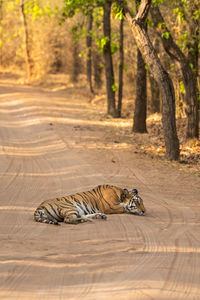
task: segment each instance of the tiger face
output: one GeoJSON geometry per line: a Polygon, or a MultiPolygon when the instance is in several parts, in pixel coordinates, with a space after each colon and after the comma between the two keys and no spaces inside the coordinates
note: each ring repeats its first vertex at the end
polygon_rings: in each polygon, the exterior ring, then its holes
{"type": "Polygon", "coordinates": [[[144,206],[142,198],[138,195],[138,191],[135,189],[129,191],[125,189],[123,191],[122,200],[122,204],[126,212],[133,214],[140,215],[140,216],[144,215],[146,210],[144,206]]]}

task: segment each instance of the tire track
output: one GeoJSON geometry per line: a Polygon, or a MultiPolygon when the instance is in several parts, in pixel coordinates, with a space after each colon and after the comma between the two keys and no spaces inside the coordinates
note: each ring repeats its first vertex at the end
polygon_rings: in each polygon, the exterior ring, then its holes
{"type": "MultiPolygon", "coordinates": [[[[122,300],[171,299],[196,300],[200,299],[200,290],[199,285],[200,271],[199,233],[198,229],[200,208],[194,200],[198,192],[200,180],[187,176],[180,178],[181,174],[168,168],[135,155],[128,150],[112,149],[107,148],[87,149],[87,137],[94,141],[100,131],[96,126],[91,135],[87,128],[74,134],[71,123],[69,117],[79,120],[86,118],[79,109],[73,112],[73,102],[67,111],[62,111],[62,123],[57,110],[53,115],[53,107],[57,105],[65,105],[65,99],[54,95],[49,99],[49,93],[35,94],[31,98],[26,89],[26,95],[20,92],[15,96],[10,95],[2,106],[0,113],[8,125],[10,121],[10,113],[17,128],[7,127],[1,129],[0,136],[4,143],[15,146],[17,150],[7,157],[7,147],[2,153],[3,167],[2,176],[7,178],[2,190],[2,203],[6,207],[18,207],[15,212],[13,209],[3,211],[0,235],[3,241],[0,254],[5,261],[0,266],[0,276],[2,277],[0,298],[3,294],[3,299],[64,299],[111,300],[122,300]],[[31,208],[49,196],[55,196],[60,193],[80,191],[102,182],[98,181],[103,181],[122,186],[139,188],[140,193],[144,196],[144,203],[147,207],[147,215],[143,217],[124,215],[109,216],[106,222],[96,221],[92,224],[84,224],[77,226],[62,224],[59,228],[43,224],[36,224],[32,219],[31,208]],[[24,127],[17,127],[17,119],[24,109],[23,120],[27,121],[24,127]],[[48,146],[50,142],[51,146],[48,151],[41,151],[37,157],[38,146],[48,146]],[[27,125],[30,116],[37,119],[32,127],[27,125]],[[13,114],[13,106],[17,103],[19,111],[13,114]],[[69,126],[63,125],[65,116],[69,126]],[[50,127],[49,120],[57,126],[50,127]],[[55,101],[49,110],[47,105],[55,101]],[[25,149],[31,149],[26,157],[25,149]],[[2,109],[7,102],[6,111],[2,109]],[[74,147],[75,143],[79,143],[78,147],[74,147]],[[186,191],[190,188],[190,194],[186,191]]],[[[111,131],[104,132],[104,142],[109,140],[111,131]]]]}

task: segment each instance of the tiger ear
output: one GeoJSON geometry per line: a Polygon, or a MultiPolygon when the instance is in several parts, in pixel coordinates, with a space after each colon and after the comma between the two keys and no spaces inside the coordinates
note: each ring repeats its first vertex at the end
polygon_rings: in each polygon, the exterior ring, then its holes
{"type": "Polygon", "coordinates": [[[122,203],[126,198],[130,197],[129,196],[129,191],[127,189],[123,189],[120,200],[121,200],[122,203]]]}
{"type": "Polygon", "coordinates": [[[132,193],[136,194],[137,195],[138,194],[138,190],[136,189],[132,189],[132,193]]]}

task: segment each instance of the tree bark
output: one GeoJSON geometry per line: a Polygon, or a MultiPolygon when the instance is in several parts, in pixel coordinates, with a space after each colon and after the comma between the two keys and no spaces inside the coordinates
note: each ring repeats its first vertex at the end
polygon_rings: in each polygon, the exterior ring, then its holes
{"type": "Polygon", "coordinates": [[[78,43],[76,42],[72,42],[72,65],[71,80],[73,83],[77,83],[78,82],[78,78],[80,73],[80,65],[78,53],[78,43]]]}
{"type": "Polygon", "coordinates": [[[194,138],[198,138],[199,134],[198,123],[199,123],[198,116],[198,107],[197,90],[195,77],[187,59],[180,49],[174,41],[169,30],[166,25],[164,20],[158,7],[153,6],[151,10],[151,14],[154,24],[154,26],[160,37],[162,41],[164,49],[171,58],[177,63],[182,76],[185,89],[185,97],[184,97],[186,104],[187,125],[186,136],[187,139],[194,138]],[[167,39],[163,33],[168,32],[169,37],[167,39]],[[164,26],[158,26],[158,24],[164,24],[164,26]]]}
{"type": "Polygon", "coordinates": [[[119,60],[119,70],[118,87],[118,104],[117,111],[118,117],[121,117],[122,106],[123,88],[123,77],[124,59],[124,34],[123,30],[124,26],[124,20],[123,18],[120,22],[120,46],[119,51],[120,55],[119,60]]]}
{"type": "Polygon", "coordinates": [[[161,109],[160,108],[160,95],[159,88],[157,83],[151,74],[149,73],[150,88],[151,94],[151,112],[154,113],[160,113],[161,109]]]}
{"type": "MultiPolygon", "coordinates": [[[[199,111],[200,107],[200,104],[198,100],[199,98],[200,100],[200,92],[198,84],[199,68],[199,49],[200,33],[200,29],[199,31],[200,25],[200,21],[198,17],[198,19],[194,19],[194,14],[199,8],[199,1],[195,1],[193,2],[189,2],[189,7],[191,18],[190,17],[189,28],[189,36],[193,38],[191,44],[189,47],[188,60],[191,65],[192,63],[193,68],[192,68],[196,83],[197,97],[197,108],[199,111]]],[[[199,119],[200,114],[198,114],[197,119],[198,123],[199,119]]],[[[199,127],[198,129],[198,135],[199,133],[199,127]]]]}
{"type": "Polygon", "coordinates": [[[105,67],[106,77],[107,97],[107,113],[112,116],[116,117],[115,97],[114,84],[115,84],[112,58],[111,49],[111,30],[110,17],[112,1],[110,0],[106,0],[104,6],[103,26],[104,30],[104,35],[107,40],[106,41],[104,48],[104,53],[105,67]]]}
{"type": "MultiPolygon", "coordinates": [[[[137,65],[136,86],[136,92],[135,107],[133,121],[133,126],[132,130],[133,132],[142,133],[147,133],[146,123],[147,95],[147,74],[145,66],[145,63],[141,53],[139,49],[137,49],[137,65]]],[[[137,0],[136,3],[136,10],[138,5],[141,5],[141,0],[137,0]]],[[[145,30],[147,30],[147,26],[145,26],[145,30]]]]}
{"type": "MultiPolygon", "coordinates": [[[[151,97],[151,112],[154,113],[160,113],[161,109],[160,108],[160,93],[159,88],[157,83],[153,77],[150,72],[148,72],[150,85],[151,97]]],[[[154,47],[157,53],[159,53],[159,40],[156,38],[153,44],[154,47]]]]}
{"type": "Polygon", "coordinates": [[[102,80],[102,73],[103,69],[101,65],[103,65],[103,61],[102,54],[99,53],[97,49],[96,48],[93,52],[93,68],[94,78],[94,82],[95,88],[99,89],[101,88],[103,83],[102,80]]]}
{"type": "Polygon", "coordinates": [[[28,29],[27,20],[26,15],[24,9],[24,0],[20,0],[20,8],[23,22],[24,32],[25,51],[25,57],[27,72],[27,77],[29,82],[33,74],[32,73],[33,66],[32,63],[30,52],[29,34],[28,29]]]}
{"type": "Polygon", "coordinates": [[[130,26],[138,48],[141,52],[144,59],[154,77],[160,88],[163,103],[162,108],[162,120],[163,128],[166,150],[166,157],[170,160],[178,160],[179,156],[179,143],[177,135],[175,117],[175,101],[174,88],[171,79],[168,74],[163,67],[149,38],[147,33],[145,29],[145,21],[151,4],[151,0],[142,0],[137,14],[135,18],[133,18],[129,10],[125,6],[125,11],[127,20],[130,26]]]}
{"type": "Polygon", "coordinates": [[[93,25],[93,11],[91,11],[88,17],[88,27],[86,40],[87,50],[87,67],[86,65],[87,71],[87,79],[89,87],[91,93],[94,94],[94,92],[92,84],[92,38],[91,33],[93,25]]]}
{"type": "MultiPolygon", "coordinates": [[[[2,24],[3,18],[3,2],[5,1],[1,0],[0,1],[0,24],[2,24]]],[[[0,46],[0,65],[2,65],[3,61],[3,54],[2,56],[3,51],[2,50],[3,45],[2,43],[0,46]]],[[[2,42],[2,29],[0,32],[0,38],[1,44],[2,42]]]]}
{"type": "Polygon", "coordinates": [[[146,123],[146,117],[147,99],[147,95],[146,78],[147,78],[146,74],[145,63],[143,59],[142,55],[139,49],[137,49],[137,68],[136,89],[136,95],[135,106],[134,115],[133,128],[133,132],[141,133],[145,133],[147,132],[146,123]]]}

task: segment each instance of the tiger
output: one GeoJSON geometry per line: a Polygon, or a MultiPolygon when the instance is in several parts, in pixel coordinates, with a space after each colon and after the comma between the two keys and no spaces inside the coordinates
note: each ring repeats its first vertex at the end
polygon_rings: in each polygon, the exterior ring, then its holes
{"type": "Polygon", "coordinates": [[[135,214],[141,216],[145,214],[146,210],[144,206],[142,198],[138,194],[138,190],[136,189],[129,190],[118,187],[113,185],[103,184],[96,187],[88,191],[84,192],[77,193],[63,197],[47,200],[41,203],[34,213],[34,217],[35,221],[49,224],[60,225],[59,222],[62,222],[70,224],[76,224],[91,221],[94,219],[107,219],[107,214],[117,214],[126,213],[135,214]]]}

